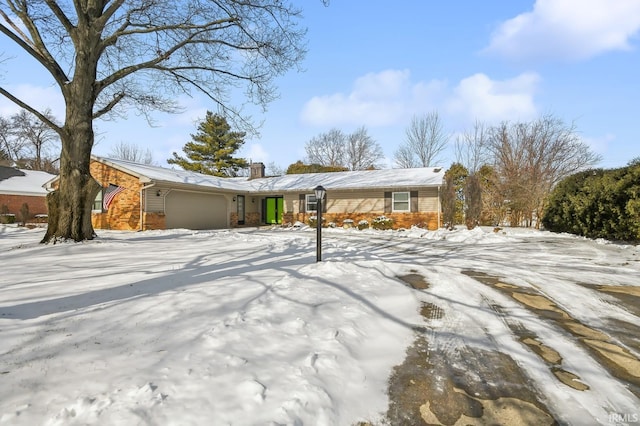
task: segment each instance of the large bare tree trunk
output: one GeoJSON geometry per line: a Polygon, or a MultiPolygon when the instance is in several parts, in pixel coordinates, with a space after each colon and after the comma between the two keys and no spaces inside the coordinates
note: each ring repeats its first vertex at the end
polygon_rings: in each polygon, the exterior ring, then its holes
{"type": "MultiPolygon", "coordinates": [[[[101,187],[90,174],[89,166],[90,160],[90,148],[86,142],[79,141],[74,143],[70,150],[63,147],[60,163],[60,177],[58,189],[47,196],[49,218],[47,231],[42,241],[44,243],[70,239],[77,241],[93,239],[95,235],[91,221],[91,213],[93,201],[101,187]]],[[[78,139],[77,135],[72,139],[78,139]]]]}
{"type": "Polygon", "coordinates": [[[90,49],[79,49],[76,65],[76,69],[82,69],[86,72],[76,73],[73,80],[65,87],[66,111],[65,122],[61,134],[62,147],[60,161],[60,171],[58,188],[47,197],[49,216],[48,229],[41,243],[55,242],[59,240],[69,240],[79,241],[93,239],[95,235],[91,221],[91,213],[93,202],[101,186],[90,175],[91,150],[94,142],[93,121],[94,90],[96,59],[92,58],[90,49]]]}

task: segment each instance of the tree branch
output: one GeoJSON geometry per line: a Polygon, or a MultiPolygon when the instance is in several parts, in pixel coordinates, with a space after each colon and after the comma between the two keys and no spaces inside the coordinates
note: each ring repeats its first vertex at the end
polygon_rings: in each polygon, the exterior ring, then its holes
{"type": "Polygon", "coordinates": [[[0,94],[4,96],[22,108],[30,112],[39,118],[43,122],[46,124],[60,135],[62,135],[62,128],[52,121],[44,114],[40,112],[13,95],[2,87],[0,87],[0,94]]]}

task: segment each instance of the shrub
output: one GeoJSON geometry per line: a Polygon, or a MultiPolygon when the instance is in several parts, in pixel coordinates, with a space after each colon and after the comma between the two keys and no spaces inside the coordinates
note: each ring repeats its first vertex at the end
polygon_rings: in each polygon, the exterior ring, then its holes
{"type": "Polygon", "coordinates": [[[361,230],[369,228],[369,223],[367,220],[363,219],[358,222],[357,227],[360,231],[361,230]]]}
{"type": "Polygon", "coordinates": [[[640,165],[631,165],[627,167],[609,170],[598,169],[579,173],[566,178],[556,186],[550,196],[542,221],[543,226],[550,231],[571,233],[591,238],[602,238],[614,240],[633,241],[640,241],[640,170],[640,165]]]}
{"type": "Polygon", "coordinates": [[[27,222],[30,218],[30,214],[29,207],[27,203],[23,203],[20,209],[19,216],[20,214],[20,220],[23,226],[26,225],[27,222]]]}
{"type": "MultiPolygon", "coordinates": [[[[310,216],[307,221],[308,225],[313,228],[316,228],[317,226],[317,216],[310,216]]],[[[322,220],[324,224],[325,221],[325,218],[323,216],[322,220]]]]}
{"type": "Polygon", "coordinates": [[[0,214],[0,224],[11,224],[15,223],[15,216],[16,215],[7,213],[5,214],[0,214]]]}
{"type": "Polygon", "coordinates": [[[372,222],[372,228],[378,230],[385,230],[392,229],[393,224],[393,220],[392,219],[385,216],[377,216],[372,222]]]}

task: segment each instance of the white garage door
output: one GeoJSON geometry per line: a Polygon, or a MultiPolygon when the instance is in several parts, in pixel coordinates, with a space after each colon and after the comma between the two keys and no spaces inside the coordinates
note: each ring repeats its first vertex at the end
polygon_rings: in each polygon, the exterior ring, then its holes
{"type": "Polygon", "coordinates": [[[167,229],[177,228],[198,229],[220,229],[227,228],[227,202],[224,196],[172,190],[166,195],[165,220],[167,229]]]}

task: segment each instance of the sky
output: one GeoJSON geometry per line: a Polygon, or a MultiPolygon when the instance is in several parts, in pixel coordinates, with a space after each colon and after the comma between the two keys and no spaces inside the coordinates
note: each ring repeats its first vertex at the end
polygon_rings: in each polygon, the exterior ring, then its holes
{"type": "MultiPolygon", "coordinates": [[[[276,80],[280,97],[269,105],[267,112],[249,110],[254,120],[262,123],[259,136],[248,138],[239,156],[283,168],[305,157],[304,146],[315,136],[335,128],[350,133],[363,125],[384,151],[384,167],[393,167],[393,153],[404,143],[406,130],[412,117],[437,111],[451,140],[437,165],[448,167],[455,159],[453,141],[479,121],[490,125],[506,121],[529,121],[551,113],[574,127],[581,139],[603,158],[598,167],[621,167],[640,154],[637,121],[640,99],[639,69],[640,0],[544,0],[419,2],[400,0],[390,5],[388,1],[333,0],[327,8],[318,0],[299,2],[305,16],[301,24],[308,28],[308,53],[301,65],[302,71],[293,70],[276,80]]],[[[154,128],[132,113],[128,120],[96,124],[97,135],[96,155],[108,155],[114,145],[124,142],[150,149],[159,166],[190,141],[207,110],[216,110],[202,97],[179,99],[185,112],[176,116],[157,114],[154,128]]],[[[12,62],[0,64],[0,83],[35,103],[48,104],[56,113],[62,105],[54,90],[35,70],[37,66],[17,57],[12,62]]],[[[15,107],[0,98],[0,115],[15,113],[15,107]]]]}
{"type": "Polygon", "coordinates": [[[315,262],[315,229],[304,226],[205,231],[176,230],[136,232],[98,230],[98,238],[81,243],[38,244],[45,230],[0,224],[0,378],[0,425],[220,424],[237,425],[352,425],[364,420],[375,424],[405,424],[400,421],[383,422],[386,413],[407,414],[404,404],[388,411],[391,402],[405,401],[389,390],[407,390],[410,399],[412,383],[421,390],[416,401],[427,424],[455,424],[441,416],[460,416],[459,406],[453,402],[440,412],[437,401],[462,395],[472,406],[483,405],[482,418],[461,417],[458,424],[598,424],[635,424],[640,417],[637,389],[640,356],[637,338],[639,326],[640,247],[528,229],[506,228],[499,232],[486,228],[428,231],[418,228],[399,231],[324,229],[322,262],[315,262]],[[396,374],[411,346],[418,349],[425,362],[413,362],[396,374]],[[422,277],[410,287],[398,277],[422,277]]]}

